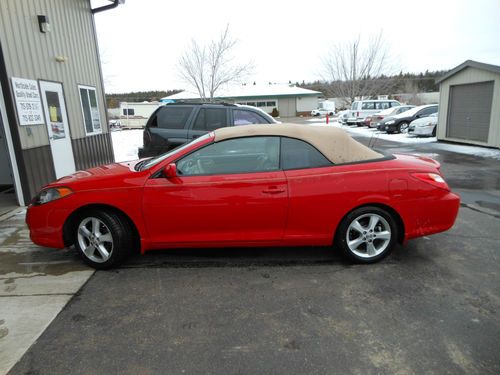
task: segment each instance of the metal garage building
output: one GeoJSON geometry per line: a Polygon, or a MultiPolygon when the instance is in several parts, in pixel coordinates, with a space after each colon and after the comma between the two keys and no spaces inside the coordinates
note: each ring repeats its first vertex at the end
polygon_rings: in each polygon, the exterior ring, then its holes
{"type": "MultiPolygon", "coordinates": [[[[292,85],[268,84],[270,85],[242,85],[229,87],[220,90],[214,99],[230,103],[237,103],[255,106],[269,113],[275,108],[279,111],[280,117],[294,117],[300,115],[308,115],[314,109],[318,108],[319,97],[322,97],[322,93],[317,91],[306,89],[292,85]]],[[[186,101],[200,101],[199,93],[184,91],[161,99],[163,100],[186,101]]]]}
{"type": "Polygon", "coordinates": [[[112,145],[107,122],[106,108],[93,14],[118,6],[121,0],[116,0],[98,8],[92,9],[90,0],[52,0],[48,1],[30,0],[0,0],[0,206],[6,206],[3,191],[14,191],[10,204],[26,205],[44,184],[75,171],[114,161],[112,145]]]}
{"type": "Polygon", "coordinates": [[[500,148],[500,66],[491,65],[469,60],[453,69],[436,82],[440,84],[440,99],[439,124],[437,132],[438,139],[500,148]]]}

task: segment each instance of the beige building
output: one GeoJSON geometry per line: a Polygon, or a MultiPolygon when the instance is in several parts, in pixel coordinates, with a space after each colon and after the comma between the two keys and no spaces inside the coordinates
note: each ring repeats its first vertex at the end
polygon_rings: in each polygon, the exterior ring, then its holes
{"type": "Polygon", "coordinates": [[[469,60],[453,69],[436,82],[440,84],[440,104],[437,134],[439,140],[451,141],[500,148],[500,66],[491,65],[469,60]]]}
{"type": "Polygon", "coordinates": [[[120,0],[111,1],[100,7],[92,9],[90,0],[0,0],[0,192],[10,188],[15,193],[11,195],[17,204],[26,205],[42,186],[74,171],[114,161],[111,139],[109,131],[93,14],[119,6],[120,0]]]}
{"type": "MultiPolygon", "coordinates": [[[[273,84],[263,85],[257,85],[238,85],[224,88],[218,91],[217,96],[213,99],[230,103],[235,103],[257,107],[271,115],[273,109],[278,109],[280,117],[293,117],[303,115],[309,115],[312,110],[318,108],[319,99],[323,96],[321,92],[306,89],[292,85],[273,84]]],[[[163,100],[174,101],[200,101],[199,93],[184,91],[161,99],[163,100]]]]}

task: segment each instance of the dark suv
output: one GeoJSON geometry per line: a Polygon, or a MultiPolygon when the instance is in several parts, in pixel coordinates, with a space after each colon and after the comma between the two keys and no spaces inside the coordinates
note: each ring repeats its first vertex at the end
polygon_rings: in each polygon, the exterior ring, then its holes
{"type": "Polygon", "coordinates": [[[222,127],[252,124],[266,124],[277,123],[271,116],[256,108],[234,104],[181,103],[170,103],[158,108],[148,119],[143,135],[143,147],[138,150],[139,158],[155,156],[185,143],[206,133],[222,127]]]}

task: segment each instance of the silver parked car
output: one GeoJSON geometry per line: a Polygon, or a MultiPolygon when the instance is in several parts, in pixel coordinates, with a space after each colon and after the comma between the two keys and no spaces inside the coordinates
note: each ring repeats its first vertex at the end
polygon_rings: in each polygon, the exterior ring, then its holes
{"type": "Polygon", "coordinates": [[[438,112],[432,114],[427,117],[417,119],[411,122],[408,128],[408,134],[411,134],[421,136],[436,136],[436,132],[438,119],[438,112]]]}

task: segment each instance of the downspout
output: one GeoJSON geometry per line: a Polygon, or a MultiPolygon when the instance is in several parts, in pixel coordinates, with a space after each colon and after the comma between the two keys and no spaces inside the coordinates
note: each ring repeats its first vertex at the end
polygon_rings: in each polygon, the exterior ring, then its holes
{"type": "Polygon", "coordinates": [[[94,14],[100,12],[105,11],[116,8],[119,4],[123,4],[124,2],[124,0],[114,0],[113,3],[108,5],[92,9],[91,12],[94,14]]]}

